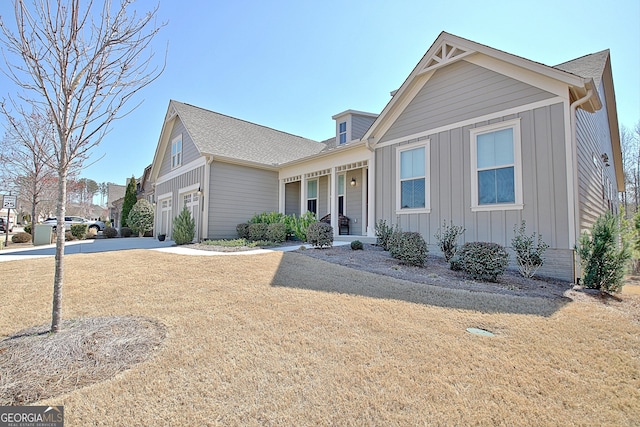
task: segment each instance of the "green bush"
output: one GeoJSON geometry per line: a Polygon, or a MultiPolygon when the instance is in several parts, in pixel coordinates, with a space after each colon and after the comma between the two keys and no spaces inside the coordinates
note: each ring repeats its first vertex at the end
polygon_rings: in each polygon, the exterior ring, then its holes
{"type": "Polygon", "coordinates": [[[602,292],[616,292],[620,291],[624,283],[625,266],[631,257],[631,253],[628,242],[624,240],[620,243],[620,226],[616,217],[608,212],[598,218],[592,228],[590,235],[586,232],[580,237],[578,250],[583,270],[583,282],[586,287],[598,289],[602,292]]]}
{"type": "Polygon", "coordinates": [[[504,273],[508,264],[508,254],[504,247],[496,243],[482,242],[470,242],[464,244],[458,252],[460,266],[461,270],[470,275],[477,280],[497,282],[497,277],[504,273]]]}
{"type": "Polygon", "coordinates": [[[121,227],[120,230],[120,235],[125,238],[131,237],[133,234],[133,232],[131,228],[127,227],[121,227]]]}
{"type": "Polygon", "coordinates": [[[128,214],[127,223],[132,230],[137,233],[139,237],[143,237],[145,233],[149,232],[153,229],[154,221],[154,209],[151,203],[144,199],[140,199],[133,206],[128,214]]]}
{"type": "Polygon", "coordinates": [[[333,242],[333,228],[328,224],[321,222],[316,222],[309,225],[307,229],[307,241],[315,247],[318,248],[331,247],[333,242]]]}
{"type": "Polygon", "coordinates": [[[394,233],[401,232],[398,224],[395,224],[395,226],[387,225],[386,220],[379,220],[375,226],[375,234],[377,239],[376,244],[382,247],[385,251],[389,251],[390,247],[390,240],[394,233]]]}
{"type": "Polygon", "coordinates": [[[263,223],[250,223],[248,229],[249,240],[258,241],[267,240],[267,233],[269,224],[263,223]]]}
{"type": "Polygon", "coordinates": [[[438,229],[434,237],[435,237],[446,261],[449,262],[455,254],[458,248],[457,240],[465,231],[465,227],[454,225],[452,221],[448,226],[445,220],[442,227],[438,229]]]}
{"type": "Polygon", "coordinates": [[[392,235],[389,252],[393,258],[397,259],[406,264],[417,266],[424,266],[428,252],[428,249],[425,241],[421,234],[416,232],[397,232],[392,235]]]}
{"type": "Polygon", "coordinates": [[[259,214],[255,214],[249,221],[249,223],[263,223],[267,224],[280,223],[284,223],[286,215],[279,212],[264,212],[259,214]]]}
{"type": "Polygon", "coordinates": [[[267,225],[266,240],[277,243],[281,243],[285,241],[287,237],[287,229],[285,223],[271,223],[267,225]]]}
{"type": "Polygon", "coordinates": [[[26,232],[19,232],[15,234],[14,234],[11,239],[13,243],[26,243],[30,242],[32,238],[31,234],[30,234],[26,232]]]}
{"type": "Polygon", "coordinates": [[[107,238],[113,238],[117,237],[118,233],[117,229],[112,227],[105,227],[105,228],[103,231],[103,236],[107,238]]]}
{"type": "Polygon", "coordinates": [[[317,222],[316,216],[312,212],[308,211],[299,217],[294,214],[289,216],[286,216],[284,220],[287,227],[287,233],[295,236],[298,240],[303,241],[308,241],[307,236],[307,230],[310,225],[317,222]]]}
{"type": "Polygon", "coordinates": [[[450,266],[450,269],[454,271],[461,271],[462,269],[461,263],[460,260],[460,256],[457,254],[451,258],[449,262],[450,266]]]}
{"type": "Polygon", "coordinates": [[[122,222],[121,226],[126,227],[130,227],[130,224],[128,222],[128,216],[131,210],[137,201],[136,190],[136,180],[133,175],[129,180],[126,188],[121,212],[122,222]]]}
{"type": "Polygon", "coordinates": [[[25,233],[32,234],[32,228],[31,224],[28,224],[24,226],[23,229],[25,233]]]}
{"type": "Polygon", "coordinates": [[[237,234],[239,239],[249,239],[249,228],[250,224],[248,223],[241,223],[236,226],[236,228],[237,234]]]}
{"type": "Polygon", "coordinates": [[[350,245],[352,250],[363,250],[363,244],[361,241],[357,240],[353,241],[352,241],[350,245]]]}
{"type": "Polygon", "coordinates": [[[543,254],[549,245],[544,242],[541,235],[535,232],[530,236],[525,235],[526,224],[524,220],[520,223],[520,227],[514,226],[514,236],[511,242],[513,250],[515,251],[516,259],[521,275],[528,278],[533,277],[538,269],[544,264],[543,254]]]}
{"type": "Polygon", "coordinates": [[[187,244],[193,242],[195,235],[195,220],[193,219],[189,210],[185,205],[179,215],[173,220],[173,234],[172,232],[173,239],[177,245],[187,244]]]}
{"type": "Polygon", "coordinates": [[[87,224],[72,224],[70,228],[71,234],[77,239],[81,240],[85,238],[88,229],[87,224]]]}

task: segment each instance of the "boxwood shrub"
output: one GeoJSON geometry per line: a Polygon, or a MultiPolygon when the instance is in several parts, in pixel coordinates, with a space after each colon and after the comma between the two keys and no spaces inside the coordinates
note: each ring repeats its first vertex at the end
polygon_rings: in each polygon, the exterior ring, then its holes
{"type": "Polygon", "coordinates": [[[333,229],[330,225],[323,222],[316,222],[309,225],[307,229],[307,241],[315,247],[320,248],[331,247],[333,243],[333,229]]]}
{"type": "Polygon", "coordinates": [[[253,223],[249,225],[248,230],[249,240],[256,241],[263,241],[267,240],[267,233],[269,224],[263,223],[253,223]]]}
{"type": "Polygon", "coordinates": [[[353,240],[350,245],[352,250],[363,250],[363,244],[362,242],[358,240],[353,240]]]}
{"type": "Polygon", "coordinates": [[[103,231],[103,236],[107,238],[113,238],[117,237],[118,233],[117,229],[112,227],[105,227],[105,228],[103,231]]]}
{"type": "Polygon", "coordinates": [[[87,224],[72,224],[70,228],[71,233],[75,238],[80,240],[84,239],[87,233],[88,227],[87,229],[87,224]]]}
{"type": "Polygon", "coordinates": [[[24,232],[19,232],[15,234],[14,234],[11,239],[13,243],[26,243],[30,242],[32,237],[31,234],[24,232]]]}
{"type": "Polygon", "coordinates": [[[393,234],[390,240],[390,247],[389,251],[392,257],[397,259],[408,265],[419,266],[424,266],[428,252],[428,249],[425,241],[421,234],[416,232],[399,232],[393,234]]]}
{"type": "Polygon", "coordinates": [[[120,232],[121,236],[125,238],[131,237],[133,233],[132,229],[128,227],[121,227],[120,232]]]}
{"type": "Polygon", "coordinates": [[[268,225],[266,235],[266,240],[277,243],[281,243],[285,241],[287,237],[287,226],[283,223],[272,223],[268,225]]]}
{"type": "Polygon", "coordinates": [[[249,223],[241,223],[236,226],[236,228],[237,234],[239,239],[249,239],[249,223]]]}
{"type": "Polygon", "coordinates": [[[470,275],[476,280],[496,282],[498,277],[504,273],[508,264],[509,257],[507,252],[504,247],[496,243],[482,242],[468,242],[463,245],[457,254],[459,257],[459,265],[462,271],[470,275]]]}

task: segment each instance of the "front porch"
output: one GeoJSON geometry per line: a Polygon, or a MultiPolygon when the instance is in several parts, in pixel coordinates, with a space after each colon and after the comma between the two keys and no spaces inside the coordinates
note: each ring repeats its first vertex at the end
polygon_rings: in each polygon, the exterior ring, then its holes
{"type": "Polygon", "coordinates": [[[352,237],[373,236],[373,224],[369,224],[369,163],[366,159],[355,162],[299,174],[280,179],[280,212],[289,215],[294,214],[298,216],[308,211],[314,213],[318,220],[325,219],[333,228],[335,238],[348,236],[353,241],[352,237]]]}

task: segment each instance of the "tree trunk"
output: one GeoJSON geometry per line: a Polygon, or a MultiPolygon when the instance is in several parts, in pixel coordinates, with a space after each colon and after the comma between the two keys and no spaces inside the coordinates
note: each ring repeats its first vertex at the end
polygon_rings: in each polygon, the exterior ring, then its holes
{"type": "Polygon", "coordinates": [[[66,186],[67,172],[65,167],[61,170],[59,170],[57,211],[56,240],[55,263],[54,285],[53,294],[52,315],[51,332],[56,333],[60,331],[62,304],[62,295],[64,268],[63,262],[65,242],[65,217],[66,211],[65,207],[66,203],[66,186]]]}

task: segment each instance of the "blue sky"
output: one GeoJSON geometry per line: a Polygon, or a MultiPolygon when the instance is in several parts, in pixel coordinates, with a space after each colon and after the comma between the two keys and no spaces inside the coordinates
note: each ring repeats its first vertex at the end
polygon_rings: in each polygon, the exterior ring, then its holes
{"type": "MultiPolygon", "coordinates": [[[[173,99],[312,139],[321,140],[334,135],[334,123],[330,116],[347,109],[379,113],[390,99],[389,92],[398,88],[442,30],[549,66],[604,49],[610,48],[620,124],[631,127],[640,120],[640,2],[636,0],[538,0],[529,2],[486,0],[481,2],[456,0],[440,1],[242,1],[161,1],[158,19],[168,23],[154,42],[154,50],[161,57],[168,42],[167,67],[163,75],[136,98],[144,103],[130,115],[112,124],[111,131],[93,153],[93,160],[101,159],[85,169],[82,175],[100,182],[107,181],[123,184],[130,175],[139,176],[152,161],[169,101],[173,99]]],[[[0,14],[6,19],[11,18],[12,8],[4,0],[0,6],[0,14]]],[[[0,97],[13,90],[0,80],[0,97]]]]}

